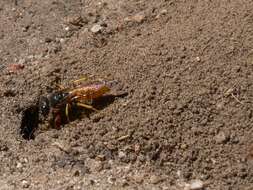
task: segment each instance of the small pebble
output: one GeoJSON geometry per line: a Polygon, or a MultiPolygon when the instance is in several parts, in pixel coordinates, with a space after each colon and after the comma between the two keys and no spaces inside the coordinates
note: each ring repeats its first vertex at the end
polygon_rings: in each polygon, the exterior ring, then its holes
{"type": "Polygon", "coordinates": [[[131,22],[142,23],[145,19],[145,15],[144,14],[140,14],[140,13],[133,16],[129,17],[127,17],[123,20],[126,22],[131,22]]]}
{"type": "Polygon", "coordinates": [[[226,143],[228,139],[227,135],[223,132],[219,132],[214,138],[216,142],[216,143],[221,144],[222,143],[226,143]]]}
{"type": "Polygon", "coordinates": [[[153,184],[159,184],[157,183],[161,182],[161,178],[155,175],[152,175],[150,178],[150,183],[153,184]]]}
{"type": "Polygon", "coordinates": [[[102,25],[96,24],[90,29],[92,33],[97,33],[102,32],[100,31],[104,28],[101,26],[102,25]]]}
{"type": "Polygon", "coordinates": [[[29,28],[29,25],[28,27],[26,26],[27,27],[23,27],[20,29],[24,32],[27,32],[29,28]]]}
{"type": "Polygon", "coordinates": [[[24,158],[23,161],[24,163],[28,163],[28,159],[26,158],[24,158]]]}
{"type": "Polygon", "coordinates": [[[24,180],[22,182],[22,187],[24,188],[28,188],[30,185],[28,181],[24,180]]]}
{"type": "Polygon", "coordinates": [[[18,162],[16,166],[19,170],[21,168],[23,167],[22,163],[18,162]]]}
{"type": "Polygon", "coordinates": [[[96,158],[96,160],[101,161],[107,160],[106,159],[105,155],[97,155],[96,158]]]}
{"type": "Polygon", "coordinates": [[[190,190],[199,190],[203,189],[204,185],[203,181],[199,180],[193,180],[190,185],[190,190]]]}
{"type": "Polygon", "coordinates": [[[137,22],[140,23],[142,23],[144,21],[145,17],[146,16],[142,14],[138,14],[134,16],[133,17],[132,19],[137,22]]]}
{"type": "Polygon", "coordinates": [[[169,12],[165,9],[164,9],[162,10],[161,10],[160,14],[163,15],[167,14],[169,12]]]}
{"type": "Polygon", "coordinates": [[[60,40],[60,43],[64,43],[66,40],[64,38],[60,38],[59,42],[60,40]]]}
{"type": "Polygon", "coordinates": [[[196,57],[196,61],[199,62],[201,61],[200,57],[196,57]]]}
{"type": "Polygon", "coordinates": [[[165,15],[169,12],[165,9],[161,10],[160,12],[156,17],[157,20],[159,18],[163,15],[165,15]]]}
{"type": "Polygon", "coordinates": [[[127,157],[126,156],[126,155],[123,151],[119,151],[118,156],[120,159],[127,157]]]}
{"type": "Polygon", "coordinates": [[[68,26],[64,28],[66,32],[67,31],[70,31],[70,26],[69,28],[68,26]]]}

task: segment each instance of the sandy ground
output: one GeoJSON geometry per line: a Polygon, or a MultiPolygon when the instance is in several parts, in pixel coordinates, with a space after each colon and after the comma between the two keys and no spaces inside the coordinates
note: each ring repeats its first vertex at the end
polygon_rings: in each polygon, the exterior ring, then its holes
{"type": "Polygon", "coordinates": [[[253,95],[253,2],[249,0],[137,0],[98,0],[45,0],[41,1],[23,0],[12,1],[8,0],[0,0],[0,147],[0,189],[64,189],[68,190],[87,189],[131,189],[176,190],[198,189],[215,190],[253,190],[253,152],[252,148],[253,95]],[[63,126],[60,130],[52,129],[37,131],[34,139],[29,141],[22,138],[20,131],[23,110],[35,101],[41,93],[46,93],[57,84],[67,85],[72,80],[78,79],[84,76],[115,82],[111,93],[128,92],[128,96],[116,98],[97,112],[86,114],[63,126]],[[17,64],[18,68],[12,65],[17,64]]]}

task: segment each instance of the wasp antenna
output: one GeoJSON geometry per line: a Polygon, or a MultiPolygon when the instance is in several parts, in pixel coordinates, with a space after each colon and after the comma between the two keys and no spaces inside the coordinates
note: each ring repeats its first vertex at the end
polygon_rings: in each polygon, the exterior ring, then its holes
{"type": "Polygon", "coordinates": [[[88,80],[88,77],[82,77],[82,78],[72,81],[72,83],[79,83],[79,82],[88,80]]]}
{"type": "Polygon", "coordinates": [[[92,110],[97,112],[98,110],[93,107],[93,106],[82,103],[77,103],[77,107],[78,106],[88,109],[92,110]]]}

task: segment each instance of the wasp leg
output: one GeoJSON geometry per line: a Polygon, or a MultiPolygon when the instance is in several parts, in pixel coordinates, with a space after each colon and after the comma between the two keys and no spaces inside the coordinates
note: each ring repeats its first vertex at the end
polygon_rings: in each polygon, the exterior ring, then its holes
{"type": "Polygon", "coordinates": [[[69,103],[66,104],[65,113],[67,118],[68,124],[70,122],[69,117],[69,111],[70,107],[71,107],[69,103]]]}
{"type": "Polygon", "coordinates": [[[66,89],[63,85],[59,84],[56,84],[56,86],[59,90],[63,90],[66,89]]]}
{"type": "Polygon", "coordinates": [[[57,90],[61,91],[65,91],[69,89],[69,88],[59,84],[56,84],[57,90]]]}
{"type": "Polygon", "coordinates": [[[83,107],[87,109],[88,109],[95,111],[99,111],[93,107],[90,105],[89,105],[82,103],[77,103],[77,106],[83,107]]]}
{"type": "Polygon", "coordinates": [[[77,97],[77,100],[78,102],[83,104],[84,103],[86,105],[91,105],[93,103],[93,99],[91,98],[87,98],[87,96],[85,95],[81,95],[77,97]]]}
{"type": "Polygon", "coordinates": [[[81,78],[76,80],[70,81],[75,84],[81,82],[81,81],[85,81],[89,79],[87,77],[83,77],[81,78]]]}
{"type": "Polygon", "coordinates": [[[57,114],[55,118],[54,119],[54,126],[56,129],[60,129],[61,127],[60,128],[61,124],[61,118],[60,114],[57,114]]]}

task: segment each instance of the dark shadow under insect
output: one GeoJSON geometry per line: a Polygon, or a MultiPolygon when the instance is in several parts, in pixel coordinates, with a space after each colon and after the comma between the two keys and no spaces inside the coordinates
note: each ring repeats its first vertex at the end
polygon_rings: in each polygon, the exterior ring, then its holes
{"type": "Polygon", "coordinates": [[[22,117],[20,129],[20,133],[24,139],[28,140],[33,139],[35,138],[34,133],[37,129],[39,124],[39,108],[37,104],[36,105],[32,105],[26,108],[22,113],[22,117]]]}

